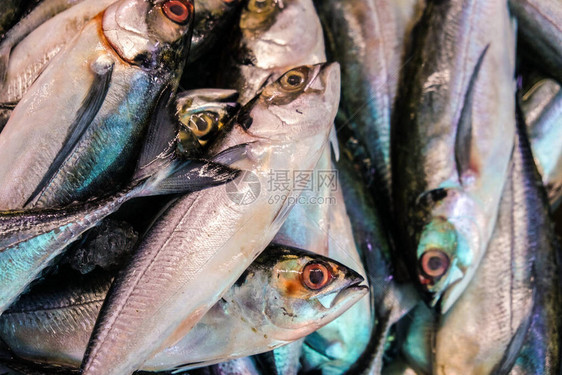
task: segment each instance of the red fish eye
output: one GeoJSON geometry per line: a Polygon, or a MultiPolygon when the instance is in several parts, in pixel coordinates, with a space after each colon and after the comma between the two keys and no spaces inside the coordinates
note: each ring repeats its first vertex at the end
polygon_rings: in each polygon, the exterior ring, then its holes
{"type": "Polygon", "coordinates": [[[443,252],[439,250],[432,249],[424,252],[420,259],[420,264],[422,273],[426,276],[433,279],[437,279],[441,277],[446,273],[448,269],[450,264],[450,260],[448,256],[443,252]]]}
{"type": "Polygon", "coordinates": [[[166,16],[171,20],[179,24],[184,24],[188,22],[192,13],[193,9],[193,5],[191,3],[187,3],[183,1],[177,0],[168,0],[163,5],[163,10],[166,16]]]}
{"type": "Polygon", "coordinates": [[[308,263],[304,268],[302,275],[302,281],[309,289],[316,290],[320,289],[327,285],[331,278],[331,274],[327,267],[322,264],[318,263],[308,263]]]}

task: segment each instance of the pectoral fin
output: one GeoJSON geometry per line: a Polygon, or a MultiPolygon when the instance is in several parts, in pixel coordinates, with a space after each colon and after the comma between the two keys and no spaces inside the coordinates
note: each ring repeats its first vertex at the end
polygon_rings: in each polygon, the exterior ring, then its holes
{"type": "Polygon", "coordinates": [[[102,56],[91,65],[95,76],[91,86],[76,114],[75,118],[69,129],[67,136],[62,147],[53,161],[50,167],[25,204],[26,206],[37,200],[45,189],[51,182],[63,164],[69,157],[97,114],[103,103],[107,94],[110,85],[113,68],[113,62],[102,56]]]}

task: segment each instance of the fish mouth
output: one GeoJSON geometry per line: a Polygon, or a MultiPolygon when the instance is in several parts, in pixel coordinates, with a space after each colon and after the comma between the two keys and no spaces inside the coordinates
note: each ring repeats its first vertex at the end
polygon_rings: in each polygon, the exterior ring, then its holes
{"type": "Polygon", "coordinates": [[[340,290],[339,292],[333,293],[317,298],[317,301],[322,305],[325,310],[330,310],[339,305],[346,305],[351,302],[350,305],[354,303],[367,293],[369,289],[367,285],[360,285],[362,280],[353,283],[340,290]]]}

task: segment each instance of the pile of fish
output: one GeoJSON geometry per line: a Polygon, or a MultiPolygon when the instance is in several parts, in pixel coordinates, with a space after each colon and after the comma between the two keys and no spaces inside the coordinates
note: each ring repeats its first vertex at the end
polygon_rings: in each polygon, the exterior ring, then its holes
{"type": "Polygon", "coordinates": [[[554,0],[2,0],[0,12],[0,375],[56,374],[121,375],[149,373],[216,375],[376,374],[395,375],[561,374],[562,284],[558,239],[552,215],[562,199],[562,2],[554,0]]]}

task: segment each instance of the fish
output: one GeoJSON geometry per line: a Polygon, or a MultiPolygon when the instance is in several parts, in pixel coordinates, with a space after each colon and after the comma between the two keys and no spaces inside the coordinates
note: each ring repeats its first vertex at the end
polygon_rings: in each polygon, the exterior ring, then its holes
{"type": "Polygon", "coordinates": [[[238,93],[234,90],[224,89],[196,89],[178,93],[175,99],[176,111],[176,116],[182,127],[178,136],[178,143],[179,151],[183,154],[192,150],[191,143],[192,135],[195,136],[199,144],[203,147],[218,134],[221,129],[239,109],[239,104],[237,102],[238,93]]]}
{"type": "Polygon", "coordinates": [[[326,62],[323,33],[320,21],[311,0],[249,0],[242,10],[239,23],[240,33],[238,42],[232,42],[234,49],[224,64],[223,74],[219,78],[219,84],[223,87],[235,89],[240,93],[239,102],[244,105],[253,98],[264,85],[279,78],[283,73],[292,68],[303,65],[311,65],[326,62]]]}
{"type": "Polygon", "coordinates": [[[399,6],[394,2],[386,0],[340,0],[336,1],[317,1],[317,9],[327,35],[327,45],[330,57],[342,65],[342,97],[339,115],[337,119],[337,128],[350,127],[355,136],[363,140],[373,165],[366,178],[369,185],[377,190],[374,196],[380,199],[379,207],[391,213],[391,207],[385,207],[391,200],[390,130],[391,114],[397,91],[401,64],[408,25],[402,18],[415,18],[410,15],[401,17],[398,11],[413,12],[416,3],[399,6]]]}
{"type": "Polygon", "coordinates": [[[562,82],[562,73],[560,69],[562,62],[562,5],[559,1],[517,0],[509,0],[509,6],[511,11],[518,21],[518,26],[521,42],[520,50],[522,54],[534,61],[541,70],[557,80],[558,82],[562,82]]]}
{"type": "Polygon", "coordinates": [[[50,62],[82,29],[87,22],[100,13],[117,0],[48,0],[43,2],[14,28],[0,44],[0,79],[3,70],[4,75],[0,92],[0,101],[2,105],[15,107],[36,79],[50,62]]]}
{"type": "Polygon", "coordinates": [[[188,53],[193,14],[193,3],[188,0],[153,2],[141,0],[119,0],[85,25],[81,32],[52,61],[18,104],[0,136],[0,209],[13,209],[64,205],[87,198],[123,184],[130,175],[151,118],[157,115],[156,106],[164,96],[170,97],[176,90],[182,66],[188,53]]]}
{"type": "MultiPolygon", "coordinates": [[[[4,107],[15,106],[50,62],[82,29],[86,23],[103,11],[118,0],[64,0],[65,7],[59,6],[55,15],[41,23],[34,24],[35,29],[24,28],[29,34],[5,39],[0,45],[0,73],[2,69],[2,61],[6,62],[5,72],[4,89],[0,91],[0,101],[4,107]]],[[[190,61],[195,60],[206,51],[227,24],[232,22],[232,16],[237,10],[240,4],[239,0],[207,0],[203,1],[195,0],[196,13],[194,17],[194,29],[191,44],[190,61]]],[[[54,3],[54,0],[42,1],[42,4],[54,3]]],[[[31,20],[24,20],[21,24],[26,24],[31,20]]]]}
{"type": "Polygon", "coordinates": [[[558,373],[559,359],[558,348],[559,332],[558,313],[560,298],[556,256],[557,248],[545,192],[541,184],[525,134],[526,130],[519,113],[517,136],[508,178],[504,186],[496,227],[485,256],[472,281],[454,306],[444,315],[434,315],[428,310],[416,313],[403,351],[413,367],[422,368],[424,373],[447,374],[482,374],[511,373],[512,368],[518,361],[524,366],[536,363],[541,370],[531,373],[558,373]],[[536,359],[529,359],[529,353],[536,354],[536,359]],[[530,343],[531,350],[525,348],[526,342],[530,343]],[[424,354],[420,347],[426,348],[424,354]]]}
{"type": "MultiPolygon", "coordinates": [[[[525,196],[528,207],[526,211],[531,228],[529,233],[536,234],[535,277],[536,293],[530,326],[519,354],[510,373],[514,375],[547,374],[555,374],[560,373],[562,367],[560,357],[561,324],[560,319],[562,294],[561,296],[560,264],[562,264],[560,257],[560,242],[554,230],[554,225],[549,213],[548,196],[544,188],[540,183],[541,177],[533,161],[531,150],[532,144],[522,136],[518,148],[522,164],[519,168],[520,175],[525,184],[525,196]]],[[[518,134],[525,134],[526,129],[525,116],[518,105],[518,134]]]]}
{"type": "MultiPolygon", "coordinates": [[[[237,281],[201,319],[190,332],[175,345],[159,351],[142,366],[145,371],[173,371],[185,370],[262,352],[291,342],[296,338],[302,337],[335,318],[367,293],[367,285],[359,285],[365,280],[354,271],[331,259],[298,249],[271,244],[248,268],[237,281]],[[311,272],[320,272],[327,277],[323,285],[310,289],[311,272]]],[[[70,284],[61,276],[39,287],[21,299],[0,317],[0,336],[16,356],[23,359],[74,368],[80,364],[96,319],[112,281],[111,273],[94,272],[70,284]]]]}
{"type": "MultiPolygon", "coordinates": [[[[3,36],[0,46],[0,88],[6,90],[4,85],[7,77],[8,63],[12,49],[36,28],[53,17],[83,0],[44,0],[39,4],[28,14],[13,27],[8,30],[3,36]]],[[[23,1],[19,3],[25,3],[23,1]]]]}
{"type": "Polygon", "coordinates": [[[141,242],[132,260],[114,282],[99,316],[82,365],[83,374],[128,374],[139,368],[157,348],[173,345],[194,326],[201,317],[238,278],[256,256],[264,250],[279,229],[290,210],[289,199],[295,196],[292,185],[286,200],[269,200],[275,194],[267,189],[269,176],[272,170],[312,169],[327,143],[339,101],[339,67],[337,63],[300,67],[290,70],[275,82],[270,84],[238,113],[209,148],[207,154],[213,161],[246,171],[240,178],[221,188],[207,190],[207,194],[194,193],[178,200],[163,213],[141,242]]]}
{"type": "Polygon", "coordinates": [[[521,105],[528,131],[535,163],[542,177],[542,181],[547,190],[551,207],[553,211],[559,206],[562,195],[562,156],[558,150],[562,150],[562,144],[558,144],[561,137],[557,133],[562,123],[562,91],[559,84],[555,81],[550,79],[541,79],[522,95],[521,105]]]}
{"type": "Polygon", "coordinates": [[[412,32],[411,62],[404,67],[397,98],[391,132],[392,189],[398,256],[408,266],[410,275],[431,307],[445,313],[451,308],[463,292],[478,268],[492,234],[511,155],[515,131],[515,28],[505,1],[466,0],[449,2],[429,1],[420,20],[412,32]]]}
{"type": "MultiPolygon", "coordinates": [[[[0,314],[8,308],[28,287],[66,248],[82,234],[99,223],[103,219],[116,211],[126,202],[134,198],[165,194],[173,194],[190,192],[225,183],[237,177],[239,172],[212,162],[198,161],[185,162],[175,159],[173,152],[154,154],[153,149],[165,149],[168,145],[166,141],[159,147],[155,145],[159,139],[155,136],[148,138],[144,155],[139,161],[136,176],[128,187],[116,194],[63,207],[26,210],[0,211],[0,283],[2,287],[0,294],[0,314]]],[[[158,128],[150,133],[156,134],[158,128]]]]}

